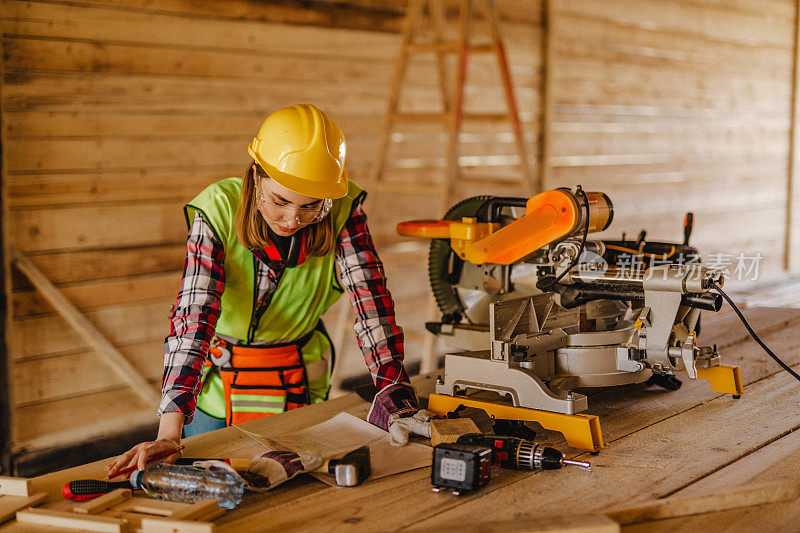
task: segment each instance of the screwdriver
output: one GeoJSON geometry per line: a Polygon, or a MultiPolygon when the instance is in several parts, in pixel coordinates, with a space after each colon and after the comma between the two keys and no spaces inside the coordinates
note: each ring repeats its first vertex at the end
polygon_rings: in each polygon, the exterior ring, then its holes
{"type": "Polygon", "coordinates": [[[538,469],[547,470],[560,469],[563,465],[575,466],[591,472],[591,466],[589,462],[578,461],[566,459],[564,454],[554,448],[543,446],[534,442],[515,437],[496,435],[488,435],[477,433],[469,433],[460,436],[457,441],[458,444],[481,446],[493,449],[493,465],[499,467],[520,470],[534,470],[538,469]]]}

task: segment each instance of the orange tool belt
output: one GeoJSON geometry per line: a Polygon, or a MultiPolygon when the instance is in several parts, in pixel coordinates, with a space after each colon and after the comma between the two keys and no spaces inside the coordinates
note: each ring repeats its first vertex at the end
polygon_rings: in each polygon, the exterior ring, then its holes
{"type": "Polygon", "coordinates": [[[294,342],[266,347],[238,346],[215,337],[210,350],[211,357],[205,361],[206,366],[218,366],[223,385],[225,401],[226,425],[233,425],[305,406],[310,404],[310,395],[307,377],[300,348],[310,339],[312,332],[294,342]]]}

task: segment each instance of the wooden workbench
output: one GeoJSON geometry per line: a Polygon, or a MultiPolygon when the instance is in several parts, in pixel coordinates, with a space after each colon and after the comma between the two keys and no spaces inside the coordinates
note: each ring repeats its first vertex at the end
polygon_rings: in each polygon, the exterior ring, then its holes
{"type": "MultiPolygon", "coordinates": [[[[675,392],[641,385],[593,391],[588,412],[600,416],[606,447],[596,456],[566,447],[559,434],[544,432],[541,438],[567,452],[568,456],[592,461],[593,472],[570,468],[549,472],[522,472],[494,469],[492,482],[478,493],[459,497],[430,491],[429,467],[345,489],[331,488],[309,477],[299,477],[267,494],[247,495],[240,507],[215,521],[225,531],[278,530],[383,531],[404,529],[435,530],[531,529],[549,517],[575,516],[664,497],[692,496],[729,491],[742,484],[791,480],[800,482],[800,390],[800,384],[783,371],[751,340],[733,312],[705,316],[701,338],[704,344],[718,343],[724,362],[741,366],[745,391],[740,400],[714,393],[705,381],[684,379],[682,388],[675,392]]],[[[630,526],[622,531],[800,531],[800,499],[630,526]]],[[[800,359],[800,310],[756,308],[745,313],[766,343],[796,369],[800,359]]],[[[325,403],[246,424],[248,428],[268,435],[314,425],[343,410],[365,417],[368,405],[353,394],[325,403]]],[[[234,427],[185,440],[187,456],[246,456],[258,452],[258,446],[234,427]]],[[[106,460],[35,478],[34,489],[50,492],[49,507],[66,508],[71,505],[60,497],[61,486],[67,480],[104,475],[106,460]]],[[[3,533],[47,530],[12,522],[1,529],[3,533]]],[[[422,396],[432,391],[433,379],[429,375],[416,382],[422,396]]]]}

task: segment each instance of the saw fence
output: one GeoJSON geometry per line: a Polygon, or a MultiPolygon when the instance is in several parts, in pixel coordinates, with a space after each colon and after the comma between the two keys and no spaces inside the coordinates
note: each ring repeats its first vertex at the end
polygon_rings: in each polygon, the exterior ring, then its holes
{"type": "MultiPolygon", "coordinates": [[[[741,367],[745,390],[740,400],[716,393],[703,381],[686,381],[681,389],[673,392],[641,385],[596,391],[591,399],[591,413],[601,417],[607,446],[596,456],[567,447],[558,434],[543,432],[536,439],[563,449],[569,457],[592,461],[592,473],[576,469],[529,472],[494,469],[490,484],[474,494],[460,497],[431,492],[429,467],[373,481],[351,488],[332,488],[303,475],[268,493],[246,496],[240,506],[213,521],[213,531],[440,531],[444,530],[475,531],[709,531],[793,530],[800,517],[798,498],[800,462],[800,399],[797,382],[771,362],[747,335],[734,313],[725,312],[709,318],[705,325],[708,341],[717,343],[729,361],[741,367]]],[[[352,394],[314,406],[247,423],[242,426],[265,435],[294,431],[323,421],[342,411],[365,417],[369,405],[352,394]]],[[[800,310],[760,308],[745,311],[756,332],[794,368],[800,363],[800,349],[795,341],[800,331],[800,310]]],[[[246,456],[258,452],[258,445],[233,427],[185,440],[187,456],[246,456]]],[[[42,476],[29,482],[31,491],[48,493],[50,499],[36,509],[66,511],[72,504],[59,496],[65,481],[103,476],[105,461],[42,476]]],[[[11,522],[0,528],[3,533],[53,530],[11,522]]],[[[433,390],[434,374],[414,380],[423,397],[433,390]]]]}

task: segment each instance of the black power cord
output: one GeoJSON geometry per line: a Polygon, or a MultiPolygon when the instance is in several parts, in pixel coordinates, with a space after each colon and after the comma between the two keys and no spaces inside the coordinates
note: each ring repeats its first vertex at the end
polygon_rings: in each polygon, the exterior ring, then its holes
{"type": "Polygon", "coordinates": [[[751,327],[741,312],[732,300],[714,281],[710,281],[710,286],[722,295],[725,300],[729,303],[742,322],[749,333],[753,338],[764,350],[767,354],[796,379],[800,382],[800,376],[792,369],[771,351],[759,337],[751,327]]]}
{"type": "Polygon", "coordinates": [[[576,185],[576,194],[581,195],[584,201],[586,214],[583,234],[579,250],[577,254],[573,259],[570,265],[557,277],[549,276],[541,279],[537,286],[541,290],[545,291],[553,287],[570,271],[577,265],[585,249],[585,244],[587,239],[590,221],[590,210],[588,197],[580,185],[576,185]]]}

